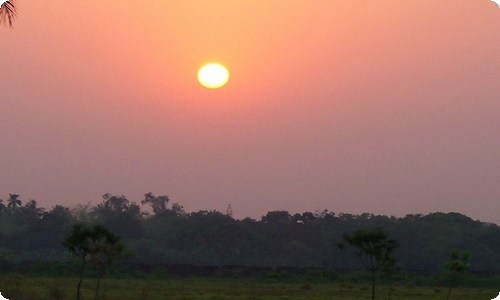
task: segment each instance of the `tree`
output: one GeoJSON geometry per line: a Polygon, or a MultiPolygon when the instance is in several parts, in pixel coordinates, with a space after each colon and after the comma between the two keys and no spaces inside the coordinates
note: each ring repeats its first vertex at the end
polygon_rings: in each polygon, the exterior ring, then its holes
{"type": "Polygon", "coordinates": [[[30,247],[34,249],[48,249],[50,248],[59,250],[62,248],[61,241],[65,239],[71,232],[72,227],[76,222],[76,221],[71,214],[69,208],[60,205],[56,205],[50,210],[44,212],[39,222],[37,222],[37,226],[31,229],[30,247]]]}
{"type": "Polygon", "coordinates": [[[86,227],[81,224],[75,224],[72,231],[71,235],[67,238],[63,244],[69,251],[72,255],[79,258],[82,262],[79,282],[77,286],[77,300],[81,300],[80,294],[80,290],[83,279],[85,272],[86,265],[90,262],[90,254],[92,253],[95,241],[92,236],[92,230],[86,227]]]}
{"type": "Polygon", "coordinates": [[[270,211],[264,216],[261,219],[262,222],[268,224],[278,224],[278,223],[282,224],[286,224],[290,221],[291,217],[290,213],[287,211],[283,210],[279,210],[277,211],[270,211]]]}
{"type": "Polygon", "coordinates": [[[0,23],[9,24],[10,28],[12,25],[14,19],[17,15],[16,3],[16,0],[9,0],[0,5],[0,23]]]}
{"type": "MultiPolygon", "coordinates": [[[[392,256],[392,252],[399,246],[397,241],[388,238],[388,233],[381,229],[377,229],[373,230],[359,230],[351,235],[344,234],[343,239],[349,245],[351,249],[361,262],[364,268],[370,272],[372,277],[372,300],[375,300],[375,284],[377,271],[382,270],[386,271],[396,265],[396,259],[392,256]]],[[[339,242],[338,246],[341,250],[345,249],[345,245],[339,242]]]]}
{"type": "Polygon", "coordinates": [[[63,243],[70,253],[81,260],[81,264],[80,279],[77,286],[77,300],[81,299],[80,289],[85,274],[86,266],[91,263],[101,269],[101,273],[96,290],[96,298],[98,291],[99,283],[106,267],[113,260],[121,257],[124,251],[124,246],[121,244],[120,237],[115,235],[109,231],[102,225],[94,225],[90,227],[85,226],[82,224],[75,224],[70,235],[63,243]]]}
{"type": "Polygon", "coordinates": [[[136,238],[142,235],[141,211],[139,206],[135,202],[131,202],[124,196],[117,196],[107,193],[103,195],[103,202],[92,209],[92,215],[95,217],[94,222],[102,224],[107,228],[116,233],[122,236],[126,236],[130,238],[136,238]]]}
{"type": "Polygon", "coordinates": [[[468,270],[469,266],[468,261],[471,255],[469,251],[465,251],[461,252],[456,249],[453,249],[450,255],[450,260],[445,265],[446,269],[451,272],[450,278],[451,276],[451,282],[449,290],[446,299],[448,300],[452,290],[456,283],[459,278],[468,270]]]}
{"type": "Polygon", "coordinates": [[[0,200],[0,213],[2,213],[6,208],[7,207],[3,204],[3,200],[1,198],[0,200]]]}
{"type": "Polygon", "coordinates": [[[381,277],[386,280],[390,280],[388,296],[387,300],[391,300],[393,288],[393,280],[391,280],[392,275],[397,272],[402,270],[400,269],[402,268],[395,267],[397,262],[395,258],[391,256],[390,260],[393,260],[388,262],[381,270],[381,277]]]}
{"type": "MultiPolygon", "coordinates": [[[[9,197],[7,201],[8,205],[6,206],[9,208],[16,208],[21,206],[22,205],[22,201],[19,199],[19,195],[17,194],[9,194],[9,197]]],[[[4,4],[7,3],[6,1],[4,4]]]]}
{"type": "Polygon", "coordinates": [[[28,217],[30,217],[34,219],[40,219],[44,212],[44,208],[38,207],[37,202],[36,200],[32,199],[27,202],[26,203],[23,208],[28,217]]]}
{"type": "Polygon", "coordinates": [[[181,204],[177,203],[173,203],[172,206],[171,210],[176,214],[174,215],[180,216],[184,216],[186,214],[184,210],[184,208],[181,204]]]}
{"type": "Polygon", "coordinates": [[[144,198],[141,202],[142,205],[148,204],[152,207],[153,211],[154,214],[157,215],[161,214],[167,211],[167,205],[169,201],[169,197],[166,195],[159,196],[155,196],[150,192],[145,194],[144,198]]]}
{"type": "Polygon", "coordinates": [[[127,256],[131,256],[131,253],[125,251],[125,245],[121,241],[121,237],[113,234],[106,230],[104,227],[100,226],[100,227],[94,229],[95,234],[99,235],[103,235],[105,238],[104,242],[96,244],[96,250],[93,254],[92,263],[95,266],[100,270],[99,275],[95,292],[95,299],[98,300],[98,293],[101,279],[102,279],[105,272],[112,264],[114,262],[127,256]]]}

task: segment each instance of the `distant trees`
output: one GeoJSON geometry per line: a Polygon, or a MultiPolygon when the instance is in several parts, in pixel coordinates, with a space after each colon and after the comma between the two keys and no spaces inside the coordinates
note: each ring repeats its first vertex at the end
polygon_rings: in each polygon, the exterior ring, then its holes
{"type": "Polygon", "coordinates": [[[289,256],[284,254],[291,252],[292,248],[291,231],[291,216],[289,212],[284,210],[277,211],[271,211],[269,212],[261,218],[260,227],[265,238],[263,239],[271,242],[263,242],[263,248],[264,252],[269,259],[266,262],[274,268],[286,264],[286,261],[289,256]]]}
{"type": "Polygon", "coordinates": [[[118,196],[107,193],[103,195],[103,201],[91,210],[92,222],[102,224],[114,232],[122,236],[126,236],[130,238],[139,238],[142,234],[141,211],[139,206],[134,202],[129,201],[124,195],[118,196]]]}
{"type": "Polygon", "coordinates": [[[284,210],[281,210],[277,211],[271,211],[261,218],[262,223],[273,224],[288,224],[290,220],[291,216],[289,212],[284,210]]]}
{"type": "Polygon", "coordinates": [[[44,208],[38,207],[37,201],[33,199],[32,199],[27,202],[26,203],[23,208],[24,212],[24,213],[28,218],[33,219],[37,219],[41,218],[44,212],[44,208]]]}
{"type": "Polygon", "coordinates": [[[32,244],[29,248],[38,249],[46,249],[63,250],[61,243],[62,240],[68,236],[72,229],[72,226],[77,222],[71,214],[69,208],[59,205],[55,205],[50,211],[44,211],[40,219],[37,223],[36,227],[31,230],[33,234],[31,237],[32,244]]]}
{"type": "MultiPolygon", "coordinates": [[[[358,230],[351,235],[345,234],[343,239],[351,249],[353,253],[357,256],[363,267],[371,273],[372,279],[372,300],[375,300],[375,291],[376,273],[380,270],[387,270],[395,266],[396,262],[393,252],[399,245],[397,241],[388,238],[388,233],[380,228],[375,230],[358,230]]],[[[341,250],[345,249],[345,245],[339,242],[338,246],[341,250]]]]}
{"type": "MultiPolygon", "coordinates": [[[[19,207],[22,205],[22,201],[19,199],[19,195],[17,194],[9,194],[9,197],[7,201],[8,205],[6,206],[9,208],[14,208],[19,207]]],[[[7,3],[6,1],[4,4],[7,3]]]]}
{"type": "MultiPolygon", "coordinates": [[[[181,206],[166,200],[167,196],[159,196],[149,193],[135,203],[124,196],[105,194],[98,204],[85,204],[71,209],[62,205],[44,209],[34,200],[25,200],[15,192],[4,196],[0,206],[0,251],[17,254],[16,261],[35,261],[39,260],[56,261],[69,258],[68,252],[61,243],[70,234],[75,223],[82,223],[86,226],[100,224],[121,238],[130,250],[141,254],[132,260],[139,263],[158,264],[241,265],[271,267],[289,266],[294,267],[321,267],[345,269],[363,268],[358,257],[346,250],[331,256],[338,244],[331,241],[340,241],[350,250],[349,244],[343,238],[343,233],[352,233],[360,229],[371,232],[373,228],[382,228],[390,233],[390,237],[405,247],[392,253],[402,270],[416,270],[436,272],[442,269],[444,262],[449,261],[450,249],[470,249],[475,254],[470,260],[472,271],[500,271],[500,227],[494,224],[483,223],[455,213],[436,213],[425,215],[410,215],[400,218],[368,214],[336,214],[326,211],[297,213],[291,214],[286,211],[271,211],[258,220],[250,218],[239,220],[219,211],[203,211],[186,213],[181,206]],[[143,212],[140,201],[145,199],[144,205],[149,209],[152,203],[159,203],[150,213],[143,212]]],[[[382,267],[377,273],[377,280],[384,271],[382,267]]]]}
{"type": "Polygon", "coordinates": [[[80,291],[87,265],[92,264],[100,269],[100,273],[95,294],[95,298],[97,299],[100,281],[106,269],[112,261],[122,258],[125,254],[125,247],[121,242],[121,238],[107,230],[104,226],[100,225],[86,226],[82,224],[74,224],[71,235],[67,237],[63,244],[73,256],[77,257],[81,262],[80,278],[77,287],[77,300],[81,300],[81,295],[80,291]]]}
{"type": "Polygon", "coordinates": [[[178,251],[179,256],[185,263],[204,264],[224,265],[231,261],[232,256],[234,252],[238,251],[238,246],[234,244],[234,239],[237,238],[238,230],[236,221],[227,215],[216,211],[200,211],[188,214],[182,218],[182,223],[175,227],[175,244],[178,244],[178,251]]]}
{"type": "Polygon", "coordinates": [[[154,215],[159,215],[166,212],[167,210],[167,205],[169,201],[169,197],[166,195],[159,196],[155,196],[150,192],[145,194],[144,198],[141,202],[141,204],[146,205],[144,204],[150,205],[153,210],[154,215]]]}
{"type": "Polygon", "coordinates": [[[17,14],[16,4],[16,0],[11,0],[4,2],[0,7],[0,23],[8,24],[11,28],[12,27],[13,21],[17,14]]]}

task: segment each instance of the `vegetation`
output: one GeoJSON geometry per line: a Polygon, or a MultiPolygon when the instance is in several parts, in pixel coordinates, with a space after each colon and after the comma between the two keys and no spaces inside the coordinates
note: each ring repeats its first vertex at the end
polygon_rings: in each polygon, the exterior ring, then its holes
{"type": "Polygon", "coordinates": [[[17,14],[16,5],[16,0],[9,0],[0,5],[0,23],[8,24],[11,28],[12,27],[13,21],[17,14]]]}
{"type": "MultiPolygon", "coordinates": [[[[337,281],[333,283],[317,283],[311,282],[306,279],[298,279],[294,281],[278,280],[273,280],[262,278],[245,279],[237,278],[195,278],[190,277],[166,280],[148,279],[103,279],[103,292],[99,299],[126,299],[134,300],[141,299],[154,300],[158,299],[181,300],[206,300],[210,299],[233,300],[246,299],[273,300],[282,299],[297,300],[301,299],[318,300],[334,299],[341,300],[351,300],[370,299],[369,293],[369,282],[354,283],[349,281],[337,281]]],[[[51,299],[62,300],[75,300],[73,290],[78,280],[77,278],[55,278],[16,276],[10,277],[2,276],[0,280],[0,290],[7,299],[23,300],[28,299],[47,300],[51,299]]],[[[439,287],[423,287],[408,283],[395,285],[393,293],[395,299],[417,300],[426,299],[444,299],[446,290],[439,287]]],[[[498,294],[498,288],[460,288],[455,291],[455,298],[463,300],[492,299],[498,294]]],[[[95,282],[88,280],[82,287],[82,299],[89,299],[93,298],[95,282]]]]}
{"type": "Polygon", "coordinates": [[[161,264],[181,264],[215,266],[233,265],[267,267],[302,267],[356,269],[360,267],[358,258],[347,251],[338,251],[337,243],[343,241],[343,234],[362,230],[382,229],[401,245],[393,255],[403,271],[414,270],[431,274],[441,271],[449,258],[450,251],[455,248],[469,251],[474,254],[469,260],[471,272],[500,272],[500,226],[476,221],[457,213],[434,213],[426,215],[409,215],[399,218],[365,213],[360,215],[338,214],[327,211],[308,212],[292,214],[286,211],[270,211],[258,220],[249,218],[238,220],[227,214],[215,211],[185,212],[180,204],[171,204],[167,196],[158,196],[148,193],[136,203],[121,195],[105,194],[98,205],[80,205],[73,207],[59,205],[46,209],[38,206],[36,200],[30,199],[26,201],[19,195],[11,192],[0,204],[0,261],[15,265],[31,261],[69,261],[71,257],[62,243],[71,233],[75,223],[89,226],[100,224],[114,234],[121,237],[121,241],[130,251],[139,254],[129,262],[152,265],[161,264]]]}
{"type": "Polygon", "coordinates": [[[450,255],[452,259],[445,264],[446,268],[450,271],[451,283],[446,299],[448,300],[450,296],[451,292],[457,281],[469,268],[468,262],[470,258],[470,252],[468,251],[459,252],[457,249],[453,249],[450,255]]]}
{"type": "MultiPolygon", "coordinates": [[[[397,298],[398,291],[405,280],[411,285],[434,286],[437,290],[449,285],[450,274],[465,279],[460,281],[462,288],[477,279],[467,278],[462,266],[475,275],[496,274],[500,269],[500,229],[497,225],[479,222],[457,213],[435,213],[427,215],[409,215],[399,218],[369,214],[353,215],[322,211],[291,214],[286,211],[270,211],[259,220],[248,218],[237,220],[230,215],[214,211],[185,212],[180,204],[171,204],[167,195],[156,196],[148,192],[138,204],[121,195],[105,194],[98,205],[80,205],[71,208],[60,205],[47,209],[39,207],[34,199],[24,202],[19,194],[9,194],[5,202],[0,199],[0,274],[10,277],[19,274],[57,278],[76,278],[77,298],[89,298],[87,290],[91,285],[95,299],[105,299],[112,288],[105,282],[117,282],[101,279],[105,273],[111,278],[161,278],[184,275],[217,277],[225,272],[233,277],[256,278],[267,272],[273,275],[268,279],[288,281],[290,274],[317,273],[311,281],[303,281],[305,290],[312,284],[338,284],[344,270],[357,270],[361,262],[368,273],[356,273],[349,283],[362,284],[364,294],[375,296],[375,274],[385,275],[377,278],[377,286],[385,287],[388,295],[397,298]],[[138,255],[128,260],[126,265],[112,267],[111,263],[126,256],[125,246],[138,255]],[[457,247],[475,253],[471,257],[457,252],[448,263],[450,250],[457,247]],[[347,251],[339,251],[337,244],[341,241],[357,255],[352,255],[347,251]],[[391,275],[397,262],[400,272],[391,275]],[[416,280],[413,274],[426,275],[416,280]]],[[[68,296],[68,292],[57,288],[57,284],[50,285],[45,283],[55,299],[68,296]]],[[[448,293],[456,286],[455,278],[448,293]]]]}
{"type": "MultiPolygon", "coordinates": [[[[381,229],[374,230],[358,230],[352,235],[345,234],[343,237],[344,241],[349,245],[353,253],[358,257],[364,268],[370,272],[372,284],[372,300],[376,299],[375,298],[376,275],[379,270],[384,270],[388,273],[396,264],[396,260],[392,254],[393,251],[399,246],[397,241],[388,238],[388,233],[381,229]]],[[[345,248],[344,244],[340,243],[338,245],[341,250],[345,248]]]]}
{"type": "Polygon", "coordinates": [[[81,267],[80,278],[77,287],[77,300],[81,299],[80,289],[85,275],[86,265],[92,264],[99,268],[100,271],[95,292],[95,300],[97,298],[101,279],[107,267],[115,260],[122,258],[125,252],[124,247],[120,240],[120,237],[110,232],[102,225],[94,225],[88,228],[82,224],[74,224],[71,235],[64,241],[63,245],[66,246],[70,253],[81,261],[81,267]]]}

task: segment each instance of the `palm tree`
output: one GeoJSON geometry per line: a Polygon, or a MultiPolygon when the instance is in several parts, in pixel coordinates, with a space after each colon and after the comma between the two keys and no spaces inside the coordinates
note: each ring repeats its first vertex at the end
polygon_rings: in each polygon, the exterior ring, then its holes
{"type": "Polygon", "coordinates": [[[3,203],[3,201],[4,200],[0,199],[0,212],[3,212],[4,211],[6,207],[3,203]]]}
{"type": "Polygon", "coordinates": [[[0,23],[9,24],[10,28],[12,25],[13,21],[17,14],[16,5],[16,0],[9,0],[4,2],[4,3],[0,5],[0,23]]]}
{"type": "Polygon", "coordinates": [[[7,205],[8,208],[16,208],[21,206],[22,204],[21,200],[19,198],[18,200],[19,196],[18,194],[9,194],[9,197],[7,201],[8,204],[7,205]]]}
{"type": "Polygon", "coordinates": [[[30,199],[25,205],[23,209],[25,209],[26,213],[30,216],[34,218],[39,218],[43,215],[44,209],[45,208],[37,207],[37,201],[33,199],[30,199]]]}

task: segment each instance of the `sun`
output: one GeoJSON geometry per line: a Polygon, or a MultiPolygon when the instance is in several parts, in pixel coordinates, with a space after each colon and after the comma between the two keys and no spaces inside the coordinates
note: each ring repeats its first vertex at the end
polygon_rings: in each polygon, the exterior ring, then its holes
{"type": "Polygon", "coordinates": [[[211,89],[217,89],[222,87],[228,82],[229,78],[229,73],[227,69],[222,65],[218,63],[209,63],[200,68],[198,72],[198,80],[202,86],[211,89]]]}

